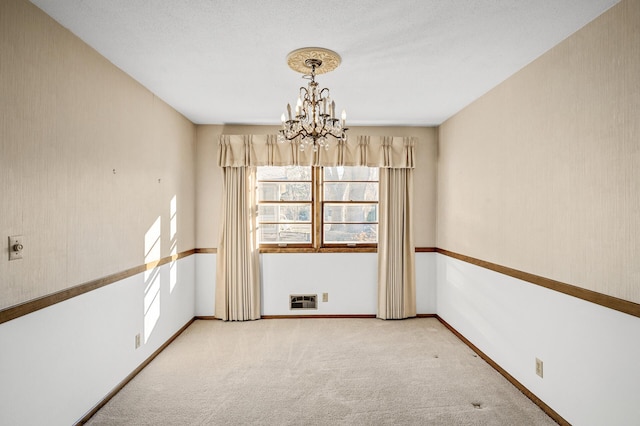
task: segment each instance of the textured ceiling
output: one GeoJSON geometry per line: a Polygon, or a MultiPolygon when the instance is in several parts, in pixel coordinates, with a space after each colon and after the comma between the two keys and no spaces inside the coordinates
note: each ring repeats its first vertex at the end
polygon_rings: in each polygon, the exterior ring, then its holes
{"type": "Polygon", "coordinates": [[[287,102],[295,103],[299,86],[306,84],[300,75],[287,67],[286,55],[299,47],[318,46],[336,50],[342,57],[342,64],[335,71],[317,77],[321,87],[329,87],[337,109],[347,108],[349,124],[355,125],[438,125],[615,4],[617,0],[391,0],[324,1],[262,0],[30,0],[124,71],[195,123],[204,124],[277,124],[287,102]]]}

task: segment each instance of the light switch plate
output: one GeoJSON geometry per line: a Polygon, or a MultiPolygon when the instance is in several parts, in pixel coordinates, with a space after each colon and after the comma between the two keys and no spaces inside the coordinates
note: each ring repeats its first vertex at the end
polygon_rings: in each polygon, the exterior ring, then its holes
{"type": "Polygon", "coordinates": [[[23,245],[23,236],[19,235],[17,236],[12,236],[8,237],[8,245],[9,257],[9,261],[15,260],[23,258],[22,250],[14,250],[14,245],[23,245]]]}
{"type": "Polygon", "coordinates": [[[536,359],[536,373],[539,377],[543,378],[543,361],[537,358],[536,359]]]}

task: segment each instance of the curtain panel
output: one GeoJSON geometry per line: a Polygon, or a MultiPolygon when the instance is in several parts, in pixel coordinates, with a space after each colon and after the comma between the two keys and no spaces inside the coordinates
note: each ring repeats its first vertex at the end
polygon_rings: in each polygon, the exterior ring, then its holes
{"type": "Polygon", "coordinates": [[[221,135],[220,140],[218,158],[218,166],[226,167],[287,166],[291,165],[310,166],[363,166],[385,168],[414,168],[414,153],[416,138],[406,137],[350,136],[346,142],[340,141],[331,141],[328,151],[320,148],[316,153],[308,148],[304,151],[300,151],[300,140],[287,141],[282,143],[278,142],[276,135],[221,135]]]}
{"type": "Polygon", "coordinates": [[[259,319],[261,315],[260,308],[260,280],[259,253],[256,246],[255,229],[255,215],[256,211],[255,202],[255,168],[245,167],[225,167],[223,171],[223,192],[221,224],[217,258],[216,295],[215,317],[227,321],[242,321],[259,319]]]}
{"type": "Polygon", "coordinates": [[[402,319],[416,316],[415,275],[415,249],[413,239],[412,205],[413,183],[413,169],[393,169],[380,169],[379,215],[378,252],[378,308],[377,317],[383,319],[402,319]]]}

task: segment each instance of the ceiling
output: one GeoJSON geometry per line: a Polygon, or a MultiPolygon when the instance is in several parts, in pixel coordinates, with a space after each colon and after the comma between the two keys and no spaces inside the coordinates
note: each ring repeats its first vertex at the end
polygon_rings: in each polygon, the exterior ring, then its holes
{"type": "Polygon", "coordinates": [[[332,49],[341,55],[342,63],[334,72],[317,76],[320,87],[329,87],[338,111],[346,108],[350,125],[386,125],[419,126],[438,125],[615,4],[616,0],[322,0],[30,0],[113,63],[196,124],[276,124],[287,103],[295,104],[299,87],[307,83],[285,63],[287,54],[297,48],[314,46],[332,49]]]}

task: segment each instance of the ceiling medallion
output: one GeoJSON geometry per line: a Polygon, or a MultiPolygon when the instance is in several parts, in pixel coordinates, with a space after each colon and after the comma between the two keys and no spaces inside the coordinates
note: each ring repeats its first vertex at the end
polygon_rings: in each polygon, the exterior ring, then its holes
{"type": "Polygon", "coordinates": [[[313,47],[308,47],[295,50],[291,52],[287,55],[287,63],[290,68],[297,72],[304,74],[309,74],[312,68],[308,65],[307,60],[320,60],[320,65],[316,67],[315,74],[317,75],[329,72],[334,70],[341,64],[341,57],[335,52],[328,49],[313,47]]]}
{"type": "Polygon", "coordinates": [[[277,138],[281,142],[300,139],[300,150],[304,151],[306,147],[311,147],[315,152],[320,148],[328,149],[328,142],[330,138],[346,141],[346,111],[342,111],[341,119],[335,118],[335,102],[331,100],[328,88],[319,88],[315,79],[316,75],[332,71],[340,65],[341,59],[337,53],[327,49],[314,47],[293,50],[287,57],[287,63],[293,70],[302,73],[304,79],[310,80],[307,87],[300,87],[294,115],[288,103],[286,113],[281,115],[282,127],[277,138]]]}

